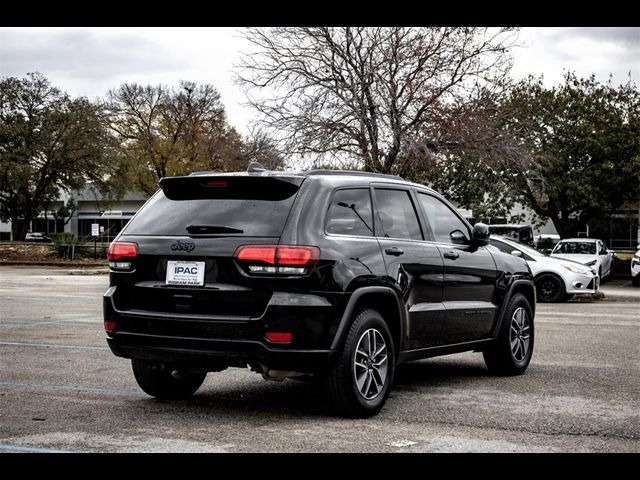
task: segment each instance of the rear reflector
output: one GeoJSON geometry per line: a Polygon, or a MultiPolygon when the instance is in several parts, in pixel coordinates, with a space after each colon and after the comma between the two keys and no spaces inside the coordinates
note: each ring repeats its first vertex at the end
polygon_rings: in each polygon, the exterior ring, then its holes
{"type": "Polygon", "coordinates": [[[104,321],[104,327],[105,331],[109,333],[113,332],[116,328],[117,325],[116,322],[110,321],[104,321]]]}
{"type": "Polygon", "coordinates": [[[312,246],[265,245],[246,245],[238,247],[234,255],[236,259],[247,272],[253,274],[263,274],[272,275],[277,273],[287,275],[304,275],[310,272],[313,267],[318,261],[320,257],[320,251],[318,247],[312,246]]]}
{"type": "Polygon", "coordinates": [[[267,340],[273,343],[291,343],[293,335],[289,332],[266,332],[265,337],[267,340]]]}

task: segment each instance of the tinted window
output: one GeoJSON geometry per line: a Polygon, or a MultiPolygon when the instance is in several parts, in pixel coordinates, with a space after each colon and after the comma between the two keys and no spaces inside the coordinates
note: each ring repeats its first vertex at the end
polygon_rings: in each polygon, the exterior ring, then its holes
{"type": "Polygon", "coordinates": [[[407,191],[375,188],[377,208],[381,220],[385,237],[404,239],[422,240],[422,236],[416,212],[408,192],[407,191]]]}
{"type": "Polygon", "coordinates": [[[527,244],[531,243],[533,240],[533,235],[531,226],[522,227],[512,226],[514,227],[506,226],[500,226],[490,225],[489,228],[491,234],[493,234],[508,237],[514,240],[527,244]]]}
{"type": "Polygon", "coordinates": [[[432,231],[435,241],[443,243],[464,244],[468,243],[469,237],[468,227],[456,216],[450,208],[437,198],[429,195],[420,193],[418,197],[426,216],[432,231]]]}
{"type": "Polygon", "coordinates": [[[552,253],[569,254],[596,254],[596,242],[560,242],[555,248],[552,253]]]}
{"type": "Polygon", "coordinates": [[[337,234],[361,236],[372,236],[373,232],[372,209],[369,189],[356,189],[340,190],[334,193],[327,215],[325,227],[326,232],[332,234],[337,234]]]}
{"type": "Polygon", "coordinates": [[[494,240],[490,240],[490,244],[505,253],[511,254],[511,252],[516,249],[502,242],[494,240]]]}
{"type": "MultiPolygon", "coordinates": [[[[213,233],[231,235],[276,237],[281,235],[295,196],[277,200],[269,199],[262,200],[255,198],[247,199],[233,198],[169,199],[161,189],[125,227],[125,234],[179,236],[188,235],[187,226],[209,226],[213,233]]],[[[256,196],[254,191],[251,196],[256,196]]]]}

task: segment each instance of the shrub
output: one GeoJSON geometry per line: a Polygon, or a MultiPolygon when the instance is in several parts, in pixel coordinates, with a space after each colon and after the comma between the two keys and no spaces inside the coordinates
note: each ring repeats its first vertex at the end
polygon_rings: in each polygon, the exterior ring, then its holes
{"type": "Polygon", "coordinates": [[[57,233],[53,233],[49,235],[53,242],[57,247],[57,253],[58,257],[63,258],[73,258],[73,248],[69,245],[77,245],[78,241],[74,234],[70,232],[59,232],[57,233]]]}
{"type": "Polygon", "coordinates": [[[57,233],[53,233],[48,236],[53,240],[54,244],[59,245],[65,245],[78,244],[78,240],[74,234],[70,232],[61,232],[57,233]]]}

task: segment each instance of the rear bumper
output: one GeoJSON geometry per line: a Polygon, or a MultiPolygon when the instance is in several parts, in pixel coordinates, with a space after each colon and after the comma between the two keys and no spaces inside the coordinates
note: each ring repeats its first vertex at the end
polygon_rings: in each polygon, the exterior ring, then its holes
{"type": "Polygon", "coordinates": [[[297,305],[283,306],[282,296],[274,295],[274,305],[270,305],[260,318],[238,317],[215,317],[200,315],[181,315],[135,310],[117,310],[114,301],[115,287],[111,287],[103,297],[103,311],[105,321],[116,322],[115,330],[106,338],[112,353],[119,357],[155,360],[214,370],[222,366],[244,366],[257,363],[273,369],[313,373],[325,369],[335,353],[329,348],[337,327],[336,314],[337,302],[310,295],[296,295],[297,305]],[[265,331],[285,331],[293,333],[293,342],[289,344],[273,344],[264,338],[265,331]]]}
{"type": "Polygon", "coordinates": [[[121,357],[154,360],[215,370],[221,365],[243,367],[249,364],[258,363],[273,369],[306,372],[311,373],[325,369],[328,365],[334,352],[330,350],[302,350],[282,348],[272,348],[258,341],[205,339],[197,338],[171,337],[123,332],[118,332],[106,339],[113,354],[121,357]]]}

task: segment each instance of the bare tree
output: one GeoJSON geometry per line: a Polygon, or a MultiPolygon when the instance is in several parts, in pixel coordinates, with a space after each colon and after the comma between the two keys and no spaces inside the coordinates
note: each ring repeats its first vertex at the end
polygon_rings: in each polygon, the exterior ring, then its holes
{"type": "Polygon", "coordinates": [[[307,27],[279,28],[250,28],[243,34],[253,47],[243,58],[236,71],[236,81],[246,89],[250,105],[260,113],[259,123],[275,135],[286,152],[303,156],[309,155],[319,161],[342,159],[348,162],[359,161],[365,169],[370,171],[402,173],[409,168],[406,153],[414,136],[425,130],[423,125],[437,120],[437,107],[460,99],[470,89],[502,79],[510,67],[509,47],[513,45],[515,34],[512,29],[484,28],[435,28],[307,27]]]}
{"type": "Polygon", "coordinates": [[[157,187],[158,180],[164,176],[185,174],[191,171],[204,169],[231,170],[237,167],[242,138],[227,122],[220,96],[214,86],[207,84],[203,85],[182,81],[177,90],[163,85],[151,86],[142,86],[138,84],[124,84],[108,93],[108,99],[105,106],[109,116],[109,125],[118,138],[122,149],[134,164],[135,179],[139,188],[148,193],[153,193],[157,187]]]}
{"type": "Polygon", "coordinates": [[[263,130],[254,128],[250,132],[244,139],[241,151],[241,157],[243,162],[248,165],[251,162],[258,162],[268,169],[275,170],[283,168],[285,163],[282,155],[277,146],[275,141],[263,130]]]}

